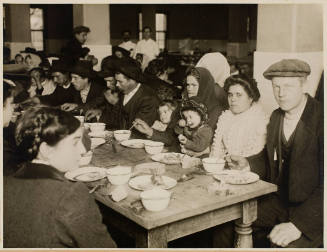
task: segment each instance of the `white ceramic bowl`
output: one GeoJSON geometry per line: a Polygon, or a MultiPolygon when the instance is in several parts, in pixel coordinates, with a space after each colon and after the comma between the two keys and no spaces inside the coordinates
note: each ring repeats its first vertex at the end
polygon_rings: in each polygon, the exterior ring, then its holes
{"type": "Polygon", "coordinates": [[[225,161],[224,159],[214,158],[204,158],[203,160],[202,158],[202,163],[205,170],[210,173],[217,173],[223,170],[225,165],[225,161]]]}
{"type": "Polygon", "coordinates": [[[91,140],[91,149],[94,149],[100,145],[105,143],[106,141],[105,139],[101,138],[90,138],[91,140]]]}
{"type": "Polygon", "coordinates": [[[82,123],[84,123],[84,116],[73,116],[80,121],[82,123]]]}
{"type": "Polygon", "coordinates": [[[126,184],[131,176],[131,167],[127,166],[116,166],[116,167],[108,169],[107,172],[107,177],[109,181],[112,185],[121,185],[126,184]]]}
{"type": "Polygon", "coordinates": [[[157,212],[157,211],[161,211],[167,208],[169,204],[171,193],[168,191],[157,187],[150,190],[145,191],[141,192],[140,196],[141,198],[142,203],[147,210],[157,212]]]}
{"type": "Polygon", "coordinates": [[[93,153],[92,151],[88,151],[88,152],[82,155],[80,160],[79,162],[79,166],[85,166],[89,164],[92,158],[93,153]]]}
{"type": "Polygon", "coordinates": [[[114,136],[116,140],[120,142],[123,141],[128,140],[130,138],[131,132],[130,130],[118,130],[114,131],[114,136]]]}
{"type": "Polygon", "coordinates": [[[105,123],[91,123],[89,124],[90,126],[90,130],[93,132],[103,132],[105,129],[105,123]]]}
{"type": "Polygon", "coordinates": [[[145,147],[145,151],[149,154],[153,155],[161,153],[164,147],[164,143],[160,142],[150,141],[148,141],[144,143],[145,147]]]}

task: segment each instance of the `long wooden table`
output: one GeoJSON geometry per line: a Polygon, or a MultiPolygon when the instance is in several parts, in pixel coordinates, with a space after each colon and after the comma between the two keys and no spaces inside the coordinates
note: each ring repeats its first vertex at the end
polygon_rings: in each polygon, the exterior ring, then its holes
{"type": "MultiPolygon", "coordinates": [[[[110,208],[111,224],[135,239],[136,243],[136,247],[145,248],[162,248],[167,247],[168,242],[190,234],[216,226],[230,221],[235,220],[235,230],[237,234],[235,241],[235,247],[252,247],[252,234],[251,223],[257,219],[257,197],[277,191],[277,186],[260,180],[254,183],[245,185],[230,185],[230,192],[228,195],[208,192],[207,187],[210,183],[214,182],[214,178],[210,175],[194,175],[193,179],[183,182],[179,182],[175,187],[171,189],[172,195],[168,208],[160,212],[151,212],[146,210],[138,211],[134,211],[130,204],[140,199],[140,191],[135,190],[126,185],[128,193],[128,197],[120,202],[115,202],[109,197],[96,192],[95,195],[96,199],[110,208]]],[[[151,162],[150,156],[142,149],[130,149],[115,143],[117,153],[113,152],[111,144],[105,144],[94,150],[94,155],[92,161],[93,164],[100,167],[110,167],[114,165],[134,165],[146,162],[151,162]]],[[[190,169],[184,169],[179,165],[166,165],[166,171],[165,175],[176,179],[180,178],[183,174],[190,172],[190,169]]]]}

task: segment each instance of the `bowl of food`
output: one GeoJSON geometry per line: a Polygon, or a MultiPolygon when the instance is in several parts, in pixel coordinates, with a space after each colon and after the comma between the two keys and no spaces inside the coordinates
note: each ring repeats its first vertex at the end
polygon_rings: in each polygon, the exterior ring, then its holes
{"type": "Polygon", "coordinates": [[[105,123],[90,123],[89,126],[90,126],[90,130],[93,132],[103,132],[105,129],[105,123]]]}
{"type": "Polygon", "coordinates": [[[92,158],[93,152],[91,151],[89,151],[87,152],[83,154],[82,154],[81,158],[79,162],[79,166],[85,166],[89,164],[92,158]]]}
{"type": "Polygon", "coordinates": [[[107,177],[109,181],[112,185],[121,185],[126,184],[131,176],[131,171],[132,171],[131,167],[127,166],[117,166],[107,170],[107,177]]]}
{"type": "Polygon", "coordinates": [[[130,130],[118,130],[114,131],[114,136],[116,140],[120,142],[123,141],[128,140],[130,138],[131,132],[130,130]]]}
{"type": "Polygon", "coordinates": [[[148,141],[144,143],[145,149],[145,151],[149,154],[154,155],[162,152],[162,151],[164,147],[164,143],[160,142],[150,141],[148,141]]]}
{"type": "Polygon", "coordinates": [[[225,161],[224,159],[214,158],[204,158],[203,160],[202,158],[202,163],[205,170],[210,173],[217,173],[223,170],[225,165],[225,161]]]}
{"type": "Polygon", "coordinates": [[[158,212],[156,211],[161,211],[167,208],[169,204],[170,200],[171,194],[169,191],[156,187],[155,188],[141,192],[140,196],[143,206],[149,211],[158,212]]]}

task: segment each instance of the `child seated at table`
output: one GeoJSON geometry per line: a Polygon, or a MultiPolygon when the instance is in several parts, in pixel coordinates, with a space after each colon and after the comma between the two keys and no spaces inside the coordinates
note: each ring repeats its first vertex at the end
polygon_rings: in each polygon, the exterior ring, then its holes
{"type": "Polygon", "coordinates": [[[175,132],[179,133],[178,138],[181,148],[181,152],[191,156],[197,157],[201,156],[210,152],[210,144],[212,140],[213,134],[211,127],[207,124],[208,118],[207,109],[205,105],[200,102],[196,98],[192,98],[182,103],[181,112],[182,118],[179,122],[179,126],[176,127],[175,132]]]}
{"type": "Polygon", "coordinates": [[[166,131],[168,125],[171,121],[172,115],[175,110],[176,110],[177,106],[177,105],[174,101],[170,100],[164,100],[159,106],[158,111],[160,120],[156,120],[153,124],[151,128],[156,130],[162,132],[166,131]]]}

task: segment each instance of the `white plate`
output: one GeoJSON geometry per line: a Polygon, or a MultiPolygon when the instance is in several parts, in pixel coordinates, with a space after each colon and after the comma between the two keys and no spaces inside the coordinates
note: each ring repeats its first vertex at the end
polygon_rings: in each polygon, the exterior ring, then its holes
{"type": "Polygon", "coordinates": [[[177,164],[181,163],[182,158],[184,155],[185,154],[177,153],[169,152],[171,153],[162,153],[156,154],[152,156],[151,157],[152,160],[166,164],[177,164]]]}
{"type": "Polygon", "coordinates": [[[104,137],[111,135],[109,134],[114,134],[110,131],[105,130],[105,131],[96,132],[92,132],[92,131],[87,134],[91,137],[98,138],[106,138],[104,137]]]}
{"type": "Polygon", "coordinates": [[[91,149],[93,149],[100,145],[105,143],[106,142],[105,139],[101,138],[91,138],[91,149]]]}
{"type": "Polygon", "coordinates": [[[79,168],[65,173],[65,177],[70,180],[75,181],[89,182],[98,180],[103,178],[106,177],[106,173],[107,169],[103,168],[95,167],[82,167],[84,168],[79,168]]]}
{"type": "Polygon", "coordinates": [[[126,140],[121,142],[121,146],[122,145],[126,147],[140,149],[140,148],[144,148],[145,141],[146,142],[151,140],[137,139],[129,139],[131,140],[126,140]]]}
{"type": "Polygon", "coordinates": [[[218,180],[224,181],[226,183],[236,185],[240,185],[253,183],[259,180],[260,179],[258,175],[255,173],[247,171],[246,171],[225,170],[218,174],[215,174],[212,176],[218,180]]]}
{"type": "Polygon", "coordinates": [[[136,177],[135,177],[129,180],[129,186],[133,188],[134,189],[144,191],[142,190],[147,190],[151,189],[155,187],[159,187],[163,189],[170,189],[177,185],[177,181],[174,179],[166,176],[162,176],[162,177],[164,184],[164,185],[155,186],[152,182],[151,179],[152,175],[144,175],[136,177]]]}
{"type": "Polygon", "coordinates": [[[158,174],[164,174],[165,170],[165,164],[164,164],[157,162],[146,162],[148,163],[143,163],[139,164],[134,167],[134,173],[145,173],[152,174],[153,169],[154,170],[158,172],[160,173],[158,174]]]}

